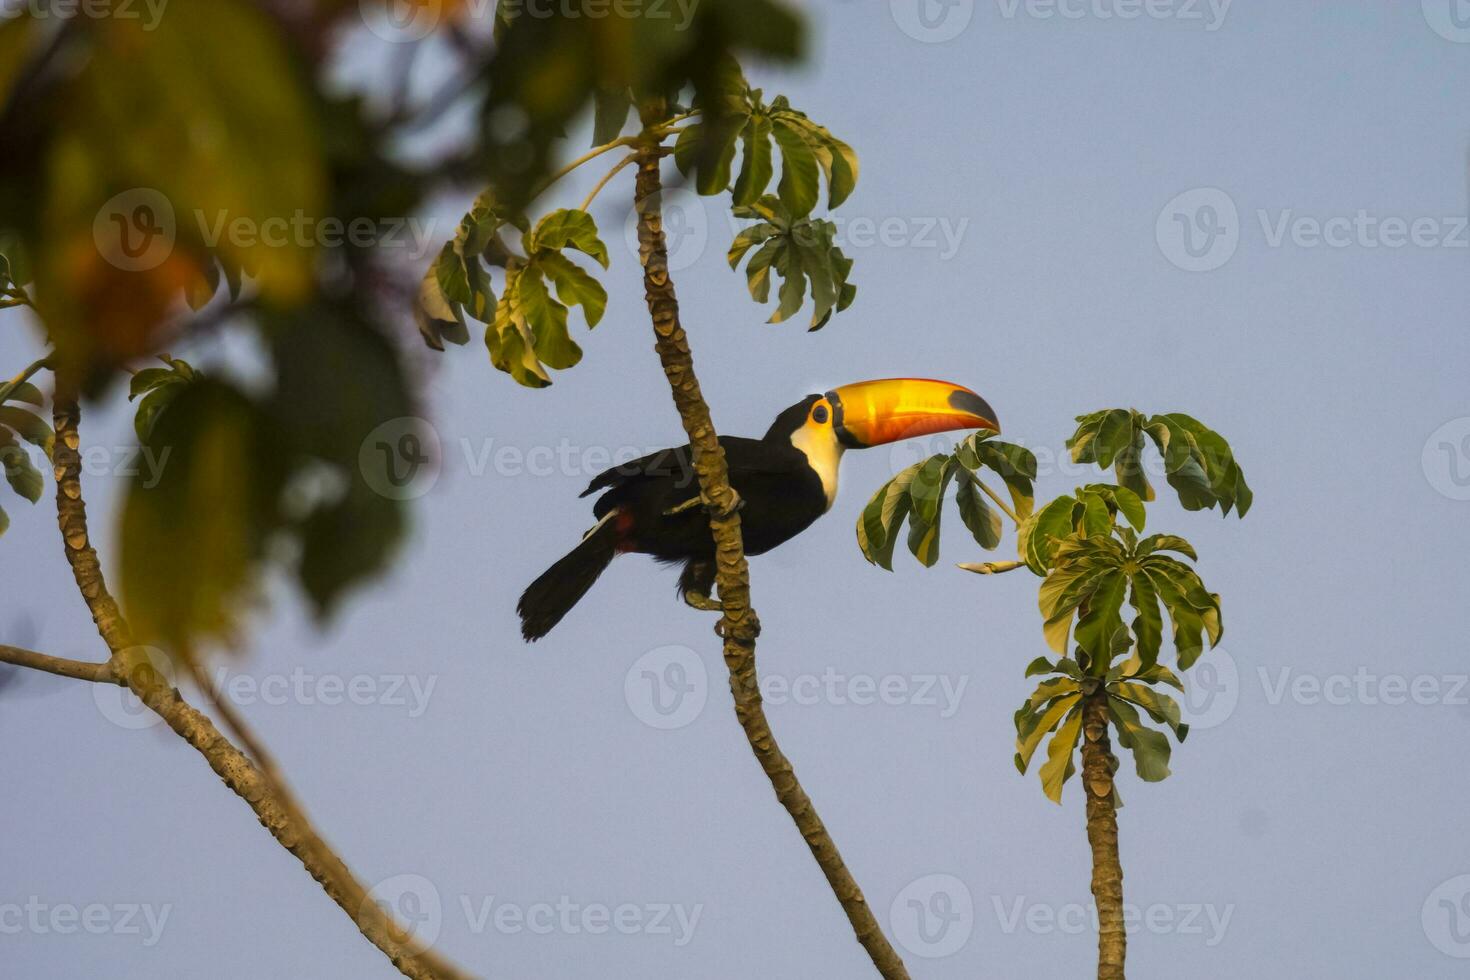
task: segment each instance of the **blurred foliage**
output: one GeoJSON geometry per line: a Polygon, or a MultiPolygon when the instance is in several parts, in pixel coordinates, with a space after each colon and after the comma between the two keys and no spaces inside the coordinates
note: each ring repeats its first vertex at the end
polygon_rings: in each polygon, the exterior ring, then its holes
{"type": "Polygon", "coordinates": [[[1003,526],[998,512],[985,503],[986,495],[999,507],[1001,499],[980,478],[984,469],[999,475],[1010,492],[1019,562],[962,563],[963,569],[992,575],[1024,567],[1041,577],[1038,599],[1045,641],[1061,659],[1036,658],[1025,673],[1043,678],[1015,716],[1018,770],[1025,773],[1042,742],[1052,736],[1039,775],[1046,796],[1059,803],[1063,786],[1076,771],[1075,752],[1081,738],[1084,699],[1101,695],[1121,746],[1132,753],[1139,777],[1150,782],[1166,778],[1171,749],[1166,734],[1143,723],[1140,711],[1183,741],[1188,732],[1178,705],[1159,685],[1185,690],[1180,676],[1160,661],[1167,615],[1177,671],[1186,671],[1223,636],[1220,596],[1209,591],[1193,567],[1174,555],[1198,560],[1192,544],[1171,533],[1141,537],[1154,492],[1145,475],[1145,435],[1158,449],[1165,476],[1187,511],[1214,507],[1244,516],[1252,495],[1227,440],[1193,418],[1179,413],[1147,417],[1134,410],[1114,409],[1077,417],[1078,428],[1068,442],[1074,461],[1113,470],[1117,483],[1091,483],[1034,508],[1035,458],[1027,449],[1001,442],[984,430],[965,439],[951,454],[938,454],[907,468],[878,489],[858,520],[856,540],[869,561],[891,570],[893,550],[903,523],[909,522],[908,548],[926,567],[937,562],[941,508],[950,482],[957,483],[956,504],[976,543],[990,551],[999,546],[1003,526]]]}
{"type": "MultiPolygon", "coordinates": [[[[79,16],[21,10],[0,25],[0,309],[23,308],[44,336],[58,397],[106,398],[129,375],[140,447],[165,462],[155,483],[131,477],[120,525],[120,593],[140,633],[181,649],[235,634],[269,567],[287,568],[321,614],[388,563],[405,529],[404,503],[371,490],[357,461],[365,439],[381,424],[419,412],[410,351],[398,326],[412,310],[430,346],[466,342],[470,318],[484,323],[492,361],[524,384],[542,385],[581,356],[567,329],[571,305],[594,327],[606,308],[606,290],[571,253],[607,266],[607,252],[586,212],[560,209],[532,224],[523,211],[552,175],[554,146],[580,113],[595,105],[598,128],[620,133],[640,100],[678,111],[677,98],[713,94],[741,55],[793,60],[802,49],[803,23],[777,0],[708,0],[692,6],[625,0],[614,17],[528,16],[525,5],[507,0],[491,14],[463,0],[417,0],[409,14],[389,0],[192,0],[135,17],[108,3],[79,16]],[[482,191],[490,185],[428,270],[406,250],[329,232],[363,222],[377,231],[417,213],[431,196],[482,191]],[[265,382],[195,368],[160,352],[206,346],[220,328],[247,332],[267,357],[265,382]],[[406,136],[431,125],[455,104],[473,110],[467,138],[412,164],[399,151],[406,136]],[[332,72],[344,42],[382,60],[372,93],[344,90],[332,72]],[[429,49],[456,62],[451,82],[425,98],[409,85],[416,64],[429,49]],[[519,251],[507,248],[500,229],[517,233],[519,251]]],[[[0,387],[0,451],[9,485],[29,500],[39,499],[43,477],[22,443],[49,449],[50,429],[37,413],[41,391],[30,379],[0,387]]]]}

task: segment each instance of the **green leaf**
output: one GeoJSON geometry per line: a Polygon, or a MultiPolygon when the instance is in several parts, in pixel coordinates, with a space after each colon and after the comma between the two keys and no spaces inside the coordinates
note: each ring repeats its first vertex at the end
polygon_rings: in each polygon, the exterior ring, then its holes
{"type": "Polygon", "coordinates": [[[1034,492],[1033,485],[1037,471],[1036,458],[1031,451],[1020,446],[992,438],[993,433],[981,431],[967,438],[961,446],[967,446],[974,455],[978,464],[989,468],[1001,476],[1011,495],[1016,515],[1023,521],[1032,514],[1034,503],[1034,492]]]}
{"type": "Polygon", "coordinates": [[[8,430],[0,428],[0,469],[3,469],[7,481],[14,491],[34,504],[39,501],[44,485],[43,478],[32,463],[27,453],[8,430]]]}
{"type": "Polygon", "coordinates": [[[1133,528],[1139,531],[1144,529],[1146,518],[1145,507],[1142,499],[1133,491],[1121,485],[1111,488],[1111,496],[1119,511],[1133,528]]]}
{"type": "Polygon", "coordinates": [[[803,307],[809,287],[814,307],[808,329],[821,329],[834,313],[847,308],[855,297],[856,287],[847,280],[853,264],[835,244],[836,228],[830,221],[807,218],[795,219],[778,197],[767,195],[751,206],[737,205],[733,211],[737,218],[756,219],[756,224],[743,229],[736,235],[727,256],[733,269],[756,243],[763,243],[747,265],[747,279],[752,298],[761,303],[768,301],[772,269],[781,279],[778,308],[767,322],[778,323],[791,318],[803,307]]]}
{"type": "Polygon", "coordinates": [[[1044,576],[1050,566],[1052,557],[1059,541],[1073,533],[1072,511],[1077,500],[1067,494],[1052,501],[1024,521],[1018,530],[1018,555],[1037,575],[1044,576]]]}
{"type": "Polygon", "coordinates": [[[135,373],[131,379],[129,397],[130,401],[163,384],[185,381],[180,374],[171,368],[145,368],[135,373]]]}
{"type": "Polygon", "coordinates": [[[44,397],[38,388],[30,382],[23,382],[8,389],[7,401],[15,401],[24,402],[37,407],[44,405],[44,397]]]}
{"type": "Polygon", "coordinates": [[[1228,443],[1218,434],[1190,416],[1178,412],[1151,417],[1143,427],[1164,457],[1167,480],[1180,496],[1181,504],[1188,510],[1208,509],[1218,504],[1224,516],[1234,507],[1242,518],[1253,502],[1253,495],[1228,443]]]}
{"type": "Polygon", "coordinates": [[[205,379],[177,388],[176,409],[161,415],[147,443],[157,459],[167,449],[167,463],[150,486],[141,475],[129,481],[121,519],[120,577],[122,602],[140,643],[160,641],[182,650],[201,640],[232,636],[251,594],[251,570],[263,551],[267,529],[272,525],[283,478],[278,436],[267,419],[244,395],[221,381],[205,379]]]}
{"type": "Polygon", "coordinates": [[[1127,577],[1119,570],[1111,570],[1098,577],[1087,599],[1087,612],[1078,619],[1074,634],[1076,642],[1089,656],[1092,664],[1105,664],[1111,662],[1111,645],[1113,636],[1122,626],[1120,611],[1126,593],[1127,577]]]}
{"type": "Polygon", "coordinates": [[[589,328],[595,327],[600,321],[607,304],[607,293],[603,286],[589,274],[559,253],[552,252],[538,255],[538,264],[555,285],[558,299],[567,306],[581,305],[589,328]]]}
{"type": "Polygon", "coordinates": [[[1141,540],[1134,553],[1140,558],[1161,551],[1174,551],[1184,554],[1193,560],[1199,559],[1192,545],[1185,539],[1179,536],[1164,534],[1155,534],[1141,540]]]}
{"type": "Polygon", "coordinates": [[[910,487],[913,509],[910,518],[910,530],[907,543],[911,552],[925,567],[931,567],[938,561],[943,495],[954,471],[947,456],[938,455],[922,464],[910,487]]]}
{"type": "Polygon", "coordinates": [[[1155,722],[1168,725],[1181,743],[1186,739],[1190,727],[1182,721],[1181,710],[1177,702],[1167,695],[1142,684],[1125,682],[1115,685],[1110,692],[1144,709],[1155,722]]]}
{"type": "Polygon", "coordinates": [[[1132,626],[1141,662],[1147,666],[1155,665],[1162,643],[1162,614],[1159,608],[1159,595],[1145,572],[1136,572],[1130,576],[1131,592],[1130,601],[1136,611],[1132,626]]]}
{"type": "Polygon", "coordinates": [[[1027,667],[1024,676],[1027,678],[1056,671],[1057,666],[1044,656],[1040,656],[1033,660],[1027,667]]]}
{"type": "Polygon", "coordinates": [[[0,507],[0,536],[3,536],[10,526],[10,519],[3,507],[0,507]]]}
{"type": "Polygon", "coordinates": [[[777,191],[779,198],[793,216],[800,217],[810,214],[818,199],[818,168],[815,155],[803,131],[786,119],[777,116],[772,123],[772,135],[781,151],[782,161],[782,174],[777,191]]]}
{"type": "Polygon", "coordinates": [[[1117,728],[1120,744],[1133,753],[1137,773],[1141,779],[1150,782],[1161,781],[1171,773],[1168,767],[1171,750],[1167,737],[1161,732],[1144,725],[1135,707],[1129,702],[1115,696],[1109,696],[1107,701],[1109,712],[1117,728]]]}
{"type": "MultiPolygon", "coordinates": [[[[1148,479],[1143,467],[1143,457],[1144,437],[1141,428],[1135,428],[1130,442],[1116,454],[1114,465],[1115,478],[1120,487],[1125,488],[1142,501],[1151,501],[1155,499],[1155,492],[1148,479]]],[[[1134,526],[1141,530],[1143,525],[1139,522],[1134,526]]]]}
{"type": "Polygon", "coordinates": [[[1022,736],[1018,731],[1017,750],[1015,761],[1019,772],[1024,774],[1036,749],[1047,733],[1056,728],[1068,711],[1080,702],[1082,696],[1079,692],[1058,697],[1042,712],[1036,715],[1026,726],[1026,732],[1022,736]]]}
{"type": "Polygon", "coordinates": [[[962,518],[978,544],[989,551],[995,549],[1000,543],[1002,531],[1001,515],[990,508],[978,490],[979,481],[967,470],[960,469],[956,500],[962,518]]]}
{"type": "Polygon", "coordinates": [[[594,95],[594,129],[592,146],[600,146],[611,142],[620,136],[625,125],[629,111],[632,106],[632,96],[628,88],[620,86],[613,88],[599,88],[594,95]]]}
{"type": "Polygon", "coordinates": [[[597,261],[604,269],[610,264],[606,247],[599,237],[595,221],[589,213],[574,209],[559,209],[549,213],[537,223],[526,246],[528,253],[544,250],[560,251],[566,248],[572,248],[585,254],[597,261]]]}
{"type": "Polygon", "coordinates": [[[1068,778],[1074,773],[1073,756],[1080,736],[1082,719],[1081,705],[1079,703],[1058,729],[1048,747],[1048,757],[1038,773],[1046,796],[1054,802],[1060,804],[1063,787],[1068,778]]]}
{"type": "Polygon", "coordinates": [[[898,537],[897,531],[909,514],[913,503],[907,490],[922,464],[917,463],[902,471],[876,491],[864,509],[857,523],[857,536],[860,549],[869,562],[891,571],[894,547],[898,537]]]}
{"type": "Polygon", "coordinates": [[[773,176],[774,170],[770,140],[772,127],[770,119],[762,115],[752,115],[746,122],[740,133],[744,156],[742,166],[733,191],[733,202],[738,205],[752,204],[763,195],[773,176]]]}

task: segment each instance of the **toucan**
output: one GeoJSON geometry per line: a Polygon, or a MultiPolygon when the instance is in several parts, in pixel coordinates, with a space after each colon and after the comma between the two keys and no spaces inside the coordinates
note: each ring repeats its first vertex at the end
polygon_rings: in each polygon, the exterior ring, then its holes
{"type": "MultiPolygon", "coordinates": [[[[944,431],[974,428],[999,429],[996,413],[976,392],[962,386],[937,380],[904,378],[859,382],[808,396],[781,412],[761,439],[721,436],[732,488],[738,497],[745,553],[759,556],[800,533],[833,506],[836,497],[839,464],[845,449],[865,448],[944,431]]],[[[685,602],[698,609],[719,610],[719,602],[710,596],[716,577],[715,548],[688,445],[660,451],[607,470],[594,478],[581,496],[605,490],[592,507],[597,522],[570,553],[555,563],[526,589],[517,606],[526,642],[544,637],[589,590],[619,552],[647,553],[659,562],[683,565],[676,589],[685,602]]]]}

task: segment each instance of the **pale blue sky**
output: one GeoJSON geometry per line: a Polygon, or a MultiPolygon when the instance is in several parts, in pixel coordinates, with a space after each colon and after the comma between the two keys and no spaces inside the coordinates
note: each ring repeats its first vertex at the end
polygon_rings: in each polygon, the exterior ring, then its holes
{"type": "MultiPolygon", "coordinates": [[[[998,409],[1009,437],[1057,457],[1076,413],[1117,405],[1192,413],[1230,438],[1257,494],[1245,522],[1158,504],[1149,525],[1192,539],[1206,584],[1223,595],[1228,656],[1207,657],[1194,680],[1216,691],[1164,784],[1141,785],[1125,761],[1120,822],[1126,897],[1154,918],[1134,926],[1128,957],[1134,977],[1462,977],[1470,950],[1470,853],[1463,746],[1470,733],[1463,605],[1470,527],[1466,189],[1470,47],[1438,4],[1152,4],[1170,17],[1102,18],[1127,0],[1048,5],[991,0],[945,8],[968,23],[945,42],[917,41],[910,0],[814,8],[814,56],[800,73],[748,70],[858,148],[863,179],[844,208],[859,299],[818,335],[764,321],[722,258],[731,232],[715,201],[670,222],[691,229],[676,278],[704,389],[722,431],[757,436],[780,408],[829,385],[895,374],[944,377],[975,387],[998,409]],[[1194,223],[1196,260],[1181,247],[1175,213],[1194,223]]],[[[394,572],[321,634],[283,588],[236,670],[278,694],[294,669],[359,685],[370,704],[322,704],[320,686],[242,704],[339,852],[370,883],[409,874],[423,909],[439,899],[438,948],[484,977],[867,977],[864,955],[737,729],[710,618],[676,603],[671,571],[623,557],[549,639],[530,649],[518,640],[514,598],[591,523],[579,492],[606,451],[683,441],[652,347],[634,255],[622,244],[629,183],[619,180],[595,207],[613,255],[607,319],[582,341],[587,358],[546,392],[516,388],[475,345],[427,360],[444,471],[416,506],[414,539],[394,572]],[[651,726],[642,670],[674,660],[706,684],[704,709],[651,726]],[[568,928],[555,904],[584,909],[629,904],[626,935],[568,928]],[[546,935],[516,921],[544,901],[557,919],[546,935]]],[[[941,564],[927,572],[905,557],[891,576],[862,561],[851,528],[868,494],[917,449],[848,454],[835,510],[800,538],[752,564],[762,673],[778,680],[768,713],[782,743],[915,978],[1086,976],[1096,944],[1075,913],[1091,901],[1081,799],[1074,783],[1059,808],[1012,768],[1012,710],[1029,691],[1023,666],[1044,649],[1031,576],[978,579],[951,566],[979,556],[953,513],[941,564]],[[962,919],[923,930],[908,903],[940,887],[962,919]],[[852,704],[871,684],[897,703],[852,704]]],[[[192,752],[167,733],[118,727],[83,685],[32,676],[5,689],[0,716],[7,753],[0,906],[143,905],[169,914],[158,934],[60,935],[48,927],[0,931],[5,974],[20,977],[390,977],[393,971],[192,752]]],[[[33,621],[40,650],[85,658],[101,649],[60,556],[53,516],[10,500],[2,629],[33,621]]],[[[129,421],[118,404],[85,422],[90,445],[127,446],[129,421]]],[[[107,527],[122,481],[95,474],[86,483],[95,523],[107,527]]],[[[37,348],[20,330],[0,331],[0,365],[20,366],[37,348]]],[[[1038,493],[1061,493],[1090,478],[1050,465],[1038,493]]]]}

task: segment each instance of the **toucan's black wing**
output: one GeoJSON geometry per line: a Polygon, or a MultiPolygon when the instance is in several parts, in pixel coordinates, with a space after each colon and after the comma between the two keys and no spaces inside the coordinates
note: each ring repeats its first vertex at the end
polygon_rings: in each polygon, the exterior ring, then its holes
{"type": "MultiPolygon", "coordinates": [[[[670,522],[689,525],[690,533],[702,539],[709,535],[704,514],[683,508],[699,498],[700,489],[688,446],[658,452],[613,468],[594,478],[584,495],[606,490],[593,506],[594,515],[600,519],[616,508],[629,506],[643,532],[670,522]]],[[[799,481],[802,469],[817,480],[805,465],[805,456],[789,444],[731,436],[721,438],[733,488],[744,497],[758,495],[779,498],[799,481]]]]}
{"type": "MultiPolygon", "coordinates": [[[[649,479],[672,480],[676,488],[698,488],[689,445],[662,450],[611,468],[597,475],[579,496],[585,497],[605,488],[618,488],[649,479]]],[[[765,441],[734,436],[723,436],[718,440],[725,451],[729,468],[757,472],[786,472],[791,465],[789,447],[774,447],[765,441]]]]}

